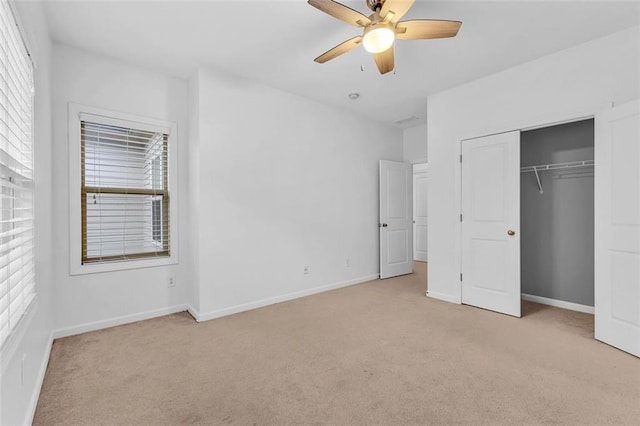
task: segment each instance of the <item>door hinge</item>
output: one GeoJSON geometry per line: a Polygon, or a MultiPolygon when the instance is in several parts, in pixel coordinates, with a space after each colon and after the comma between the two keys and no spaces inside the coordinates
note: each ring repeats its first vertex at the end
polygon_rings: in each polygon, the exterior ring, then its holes
{"type": "Polygon", "coordinates": [[[462,163],[462,154],[460,154],[459,159],[460,163],[462,163]]]}
{"type": "Polygon", "coordinates": [[[463,279],[463,275],[464,274],[460,273],[460,280],[462,283],[463,279]]]}
{"type": "Polygon", "coordinates": [[[463,220],[463,216],[464,215],[460,214],[460,222],[464,221],[463,220]]]}

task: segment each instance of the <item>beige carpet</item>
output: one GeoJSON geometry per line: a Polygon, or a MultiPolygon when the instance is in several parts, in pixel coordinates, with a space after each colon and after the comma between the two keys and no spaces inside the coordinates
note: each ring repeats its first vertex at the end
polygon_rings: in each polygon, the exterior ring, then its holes
{"type": "Polygon", "coordinates": [[[381,425],[470,423],[477,424],[640,424],[640,360],[593,339],[593,316],[524,302],[524,318],[518,319],[467,306],[450,304],[424,297],[425,265],[419,263],[417,274],[381,281],[374,281],[199,324],[186,312],[55,341],[35,419],[36,425],[154,424],[284,425],[288,424],[381,425]]]}

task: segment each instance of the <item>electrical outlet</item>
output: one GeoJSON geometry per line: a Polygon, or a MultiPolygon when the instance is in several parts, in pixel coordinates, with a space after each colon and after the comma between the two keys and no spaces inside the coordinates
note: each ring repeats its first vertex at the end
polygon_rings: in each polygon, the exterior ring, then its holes
{"type": "Polygon", "coordinates": [[[175,277],[173,276],[169,276],[167,280],[167,286],[168,288],[175,287],[175,277]]]}
{"type": "Polygon", "coordinates": [[[306,275],[310,273],[309,267],[310,266],[306,265],[304,267],[304,274],[306,275]]]}
{"type": "Polygon", "coordinates": [[[350,268],[351,264],[350,260],[348,257],[345,261],[345,267],[350,268]]]}

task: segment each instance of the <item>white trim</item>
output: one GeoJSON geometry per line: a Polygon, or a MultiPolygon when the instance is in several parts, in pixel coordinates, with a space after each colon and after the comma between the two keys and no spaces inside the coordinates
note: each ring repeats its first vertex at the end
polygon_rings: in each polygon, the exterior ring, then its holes
{"type": "Polygon", "coordinates": [[[495,125],[490,125],[471,131],[467,131],[460,133],[458,139],[459,141],[515,131],[526,131],[579,121],[586,120],[594,118],[596,113],[601,109],[607,108],[611,104],[601,104],[588,107],[580,108],[569,111],[565,111],[554,113],[545,113],[531,120],[515,120],[511,123],[502,123],[495,125]]]}
{"type": "Polygon", "coordinates": [[[165,121],[142,117],[110,111],[102,111],[98,112],[94,110],[92,113],[88,112],[89,107],[70,104],[79,107],[79,111],[77,114],[78,120],[85,121],[97,122],[104,125],[129,128],[134,123],[137,130],[141,130],[153,133],[171,133],[174,129],[173,123],[165,121]]]}
{"type": "Polygon", "coordinates": [[[230,307],[202,314],[192,306],[188,304],[181,304],[168,307],[101,320],[64,328],[53,330],[52,335],[54,339],[75,335],[83,333],[154,318],[179,312],[187,311],[196,321],[200,322],[262,307],[311,295],[332,290],[379,279],[379,274],[374,274],[353,279],[286,294],[230,307]]]}
{"type": "Polygon", "coordinates": [[[39,301],[37,293],[36,295],[27,308],[25,312],[18,321],[15,327],[10,333],[5,341],[0,346],[0,376],[1,378],[10,362],[15,355],[20,345],[24,340],[31,323],[37,312],[39,307],[39,301]]]}
{"type": "Polygon", "coordinates": [[[569,118],[565,117],[559,120],[554,122],[544,123],[538,123],[534,125],[520,129],[521,132],[542,129],[549,127],[567,124],[593,119],[595,118],[595,113],[591,113],[583,116],[577,117],[572,116],[569,118]]]}
{"type": "Polygon", "coordinates": [[[295,292],[246,303],[217,310],[204,313],[200,313],[191,307],[189,307],[189,313],[199,322],[206,321],[258,308],[307,296],[332,290],[366,282],[378,279],[380,274],[375,274],[354,279],[335,283],[295,292]]]}
{"type": "Polygon", "coordinates": [[[595,313],[593,306],[589,306],[565,301],[554,299],[533,295],[522,293],[520,298],[523,300],[542,304],[556,307],[591,314],[595,313]]]}
{"type": "Polygon", "coordinates": [[[177,124],[173,122],[140,116],[116,111],[112,111],[74,103],[68,104],[69,183],[69,275],[75,275],[171,265],[179,263],[178,208],[179,201],[178,186],[178,169],[177,124]],[[121,125],[125,122],[140,124],[146,128],[168,131],[169,185],[169,193],[171,197],[169,216],[169,224],[171,243],[170,249],[171,253],[170,257],[139,259],[119,262],[99,263],[83,265],[81,261],[81,202],[80,198],[81,184],[81,176],[80,163],[81,159],[80,132],[80,118],[88,116],[99,118],[100,122],[107,121],[121,125]]]}
{"type": "Polygon", "coordinates": [[[421,158],[416,158],[405,162],[408,162],[415,165],[416,164],[424,164],[428,163],[428,158],[426,157],[419,157],[421,158]]]}
{"type": "Polygon", "coordinates": [[[413,173],[415,174],[424,173],[428,172],[428,163],[426,162],[422,162],[420,163],[414,163],[413,166],[413,173]]]}
{"type": "Polygon", "coordinates": [[[175,131],[176,124],[171,121],[118,111],[95,107],[87,105],[69,102],[69,110],[70,116],[74,115],[75,120],[80,120],[82,116],[89,118],[93,115],[93,118],[103,118],[108,120],[117,124],[117,121],[123,122],[133,122],[142,125],[150,126],[150,130],[160,129],[160,131],[175,131]]]}
{"type": "Polygon", "coordinates": [[[38,371],[33,393],[28,406],[24,425],[32,425],[38,402],[45,376],[52,348],[53,340],[53,333],[50,333],[48,341],[42,358],[40,367],[38,371]]]}
{"type": "Polygon", "coordinates": [[[54,339],[70,336],[117,326],[131,323],[185,311],[189,308],[184,304],[172,306],[153,310],[121,316],[108,319],[91,322],[69,327],[54,330],[53,335],[54,339]]]}
{"type": "Polygon", "coordinates": [[[431,298],[448,302],[457,304],[461,304],[461,300],[448,294],[430,291],[427,291],[426,296],[431,298]]]}
{"type": "MultiPolygon", "coordinates": [[[[79,275],[106,272],[144,268],[162,266],[173,265],[178,263],[177,259],[173,260],[173,256],[163,257],[143,259],[136,259],[121,261],[117,261],[106,263],[99,263],[82,265],[81,263],[74,265],[70,265],[70,271],[69,275],[79,275]]],[[[171,251],[174,252],[173,244],[171,251]]],[[[70,249],[71,253],[75,250],[70,249]]]]}
{"type": "Polygon", "coordinates": [[[188,304],[186,305],[187,311],[193,318],[197,321],[195,322],[202,322],[200,312],[192,306],[188,304]]]}

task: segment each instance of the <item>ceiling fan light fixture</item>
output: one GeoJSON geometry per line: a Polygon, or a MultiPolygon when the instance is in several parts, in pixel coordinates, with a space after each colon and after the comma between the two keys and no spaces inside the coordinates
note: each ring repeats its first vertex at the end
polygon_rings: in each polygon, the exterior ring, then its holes
{"type": "Polygon", "coordinates": [[[393,44],[395,39],[395,34],[393,30],[390,26],[382,24],[375,25],[372,25],[367,28],[364,33],[362,42],[365,50],[371,53],[378,53],[383,52],[390,48],[393,44]]]}

